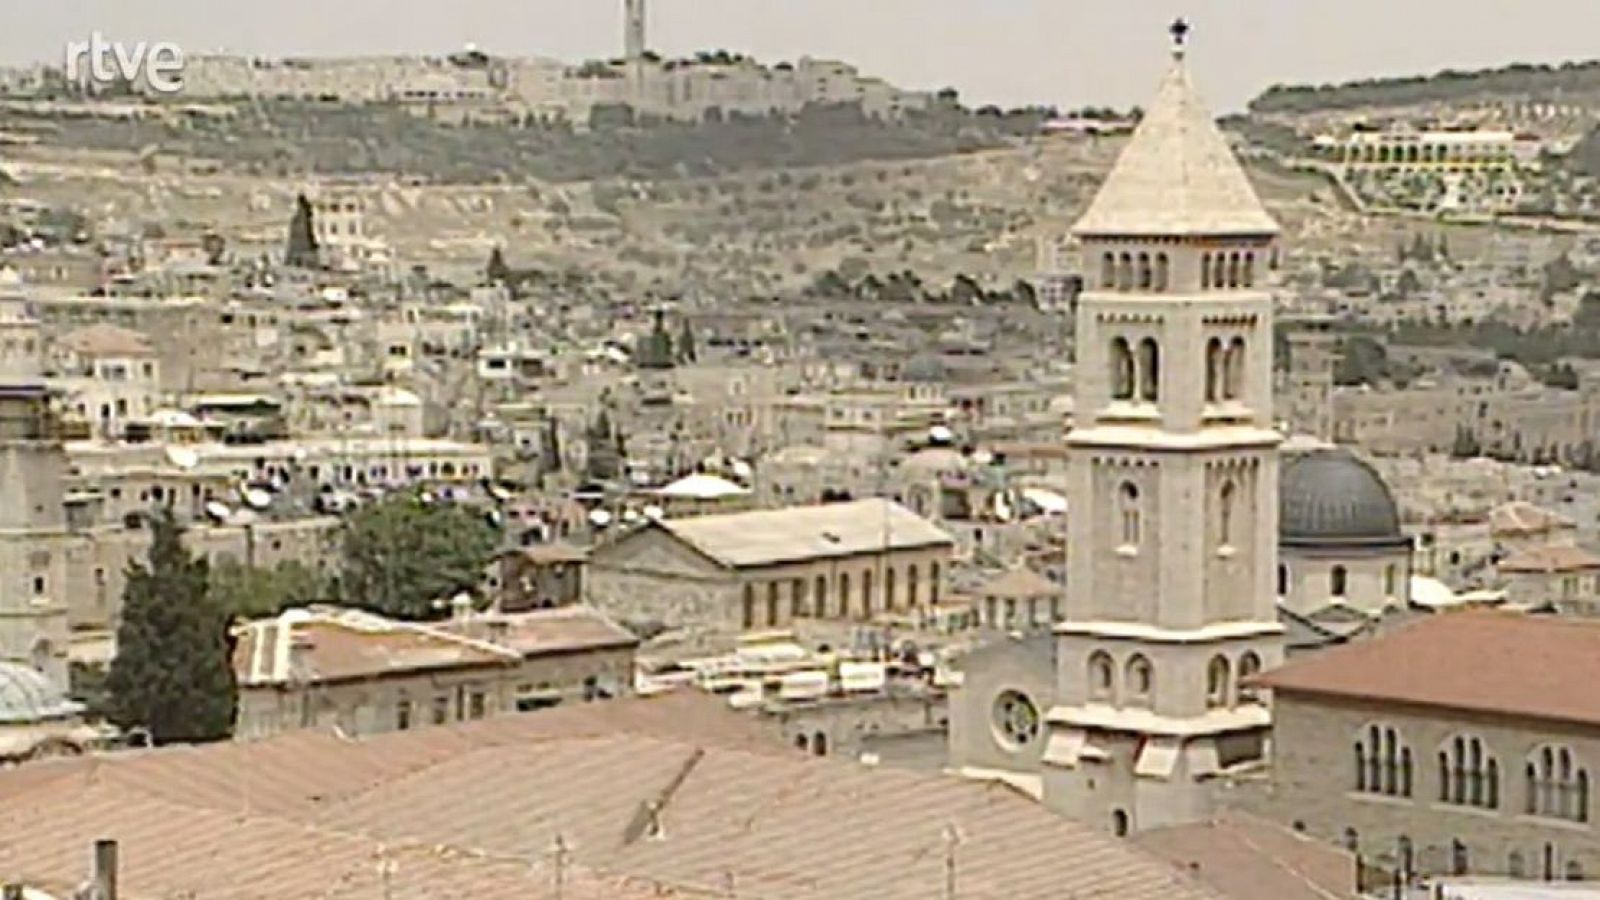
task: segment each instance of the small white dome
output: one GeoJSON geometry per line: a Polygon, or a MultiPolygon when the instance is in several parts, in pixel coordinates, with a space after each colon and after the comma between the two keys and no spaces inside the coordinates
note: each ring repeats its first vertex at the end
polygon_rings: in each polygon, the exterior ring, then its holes
{"type": "Polygon", "coordinates": [[[34,669],[16,663],[0,662],[0,724],[29,724],[70,717],[82,713],[82,705],[71,701],[42,674],[34,669]]]}

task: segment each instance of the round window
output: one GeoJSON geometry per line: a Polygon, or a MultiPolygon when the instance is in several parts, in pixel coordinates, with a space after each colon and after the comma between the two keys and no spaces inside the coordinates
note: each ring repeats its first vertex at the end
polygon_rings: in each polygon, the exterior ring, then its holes
{"type": "Polygon", "coordinates": [[[1038,709],[1026,695],[1009,689],[998,696],[993,709],[994,728],[1001,742],[1010,747],[1019,748],[1030,744],[1037,739],[1040,729],[1040,717],[1038,709]]]}

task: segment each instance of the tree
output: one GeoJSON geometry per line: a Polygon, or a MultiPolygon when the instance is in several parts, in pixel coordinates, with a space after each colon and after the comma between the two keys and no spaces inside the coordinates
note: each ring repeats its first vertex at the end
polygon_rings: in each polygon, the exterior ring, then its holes
{"type": "Polygon", "coordinates": [[[236,618],[251,619],[275,616],[288,609],[310,605],[327,599],[328,580],[320,573],[296,561],[286,560],[271,568],[248,566],[233,562],[222,563],[210,571],[210,589],[216,600],[229,615],[236,618]]]}
{"type": "Polygon", "coordinates": [[[437,619],[450,612],[445,602],[458,593],[476,590],[498,544],[495,530],[480,513],[459,504],[433,500],[419,493],[395,493],[357,510],[345,520],[339,594],[343,603],[398,619],[415,620],[437,619]]]}
{"type": "Polygon", "coordinates": [[[500,247],[497,246],[493,248],[486,267],[486,277],[490,284],[509,284],[512,273],[505,261],[500,247]]]}
{"type": "Polygon", "coordinates": [[[288,266],[300,268],[315,268],[319,265],[318,246],[314,230],[314,214],[309,200],[302,194],[297,197],[295,212],[291,219],[284,262],[288,266]]]}
{"type": "Polygon", "coordinates": [[[145,728],[156,744],[221,740],[231,734],[237,698],[229,614],[210,592],[207,562],[190,554],[182,543],[183,531],[168,508],[151,517],[152,540],[146,563],[129,565],[116,651],[106,682],[112,722],[124,729],[145,728]]]}

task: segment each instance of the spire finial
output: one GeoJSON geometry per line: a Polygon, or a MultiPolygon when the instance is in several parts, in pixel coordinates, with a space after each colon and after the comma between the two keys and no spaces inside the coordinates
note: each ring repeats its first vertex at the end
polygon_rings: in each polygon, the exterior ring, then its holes
{"type": "Polygon", "coordinates": [[[1191,30],[1189,23],[1184,18],[1180,17],[1173,21],[1168,30],[1173,42],[1173,53],[1176,58],[1182,58],[1185,50],[1187,38],[1191,30]]]}

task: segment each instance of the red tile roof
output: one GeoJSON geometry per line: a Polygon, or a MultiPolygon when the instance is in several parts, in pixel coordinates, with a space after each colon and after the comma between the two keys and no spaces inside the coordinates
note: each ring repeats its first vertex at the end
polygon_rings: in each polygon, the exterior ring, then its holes
{"type": "Polygon", "coordinates": [[[1600,680],[1600,623],[1489,611],[1472,610],[1428,616],[1384,635],[1323,651],[1261,675],[1254,681],[1279,693],[1358,699],[1600,726],[1600,693],[1592,689],[1600,680]]]}
{"type": "Polygon", "coordinates": [[[1356,900],[1356,858],[1341,849],[1246,814],[1230,811],[1209,822],[1150,830],[1134,836],[1134,844],[1165,859],[1232,900],[1356,900]]]}
{"type": "Polygon", "coordinates": [[[689,693],[595,704],[351,741],[310,733],[289,734],[248,745],[224,744],[39,764],[60,768],[60,777],[31,779],[22,793],[13,793],[9,772],[1,772],[0,877],[16,872],[67,884],[81,870],[94,837],[123,839],[129,898],[141,900],[193,890],[193,900],[246,900],[250,889],[297,900],[320,886],[332,897],[372,896],[380,843],[396,852],[397,877],[419,879],[392,894],[398,900],[444,897],[541,897],[557,835],[570,849],[575,872],[593,878],[601,897],[632,900],[631,885],[666,885],[679,896],[737,896],[769,900],[927,900],[944,890],[948,827],[960,836],[955,850],[962,896],[1025,899],[1202,900],[1220,896],[1130,845],[1062,818],[1004,789],[936,776],[862,767],[852,762],[808,757],[787,748],[759,724],[710,697],[689,693]],[[633,825],[652,800],[660,800],[660,834],[640,837],[633,825]]]}

